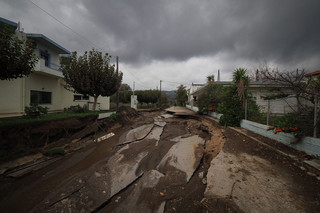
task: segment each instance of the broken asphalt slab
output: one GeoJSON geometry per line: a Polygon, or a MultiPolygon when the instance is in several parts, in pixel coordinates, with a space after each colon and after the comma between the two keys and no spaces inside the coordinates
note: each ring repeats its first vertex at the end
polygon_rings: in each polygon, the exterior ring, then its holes
{"type": "Polygon", "coordinates": [[[165,109],[165,111],[174,115],[181,116],[190,116],[195,115],[197,114],[193,111],[184,107],[183,107],[175,106],[177,107],[172,107],[165,109]]]}
{"type": "Polygon", "coordinates": [[[172,146],[168,152],[163,158],[160,163],[158,167],[159,171],[164,172],[164,173],[170,169],[168,165],[173,167],[185,173],[186,175],[186,182],[190,182],[189,181],[191,177],[198,166],[203,156],[204,139],[196,135],[194,135],[189,137],[183,138],[180,136],[171,140],[177,142],[177,143],[172,146]]]}
{"type": "Polygon", "coordinates": [[[221,151],[216,158],[212,160],[207,176],[207,187],[205,193],[205,198],[231,198],[239,208],[245,212],[303,212],[303,208],[295,200],[294,194],[290,188],[294,186],[282,176],[277,174],[277,170],[272,167],[271,163],[256,156],[252,156],[244,153],[238,156],[221,151]]]}
{"type": "Polygon", "coordinates": [[[148,124],[137,127],[131,130],[126,134],[123,142],[119,142],[122,144],[124,144],[132,142],[139,140],[141,140],[147,136],[151,131],[154,125],[155,124],[148,124]]]}
{"type": "Polygon", "coordinates": [[[100,165],[99,167],[91,169],[91,175],[84,178],[80,178],[76,177],[71,180],[69,185],[61,192],[47,200],[44,205],[42,204],[35,212],[42,212],[45,208],[47,212],[71,212],[91,212],[103,205],[116,194],[142,176],[143,172],[136,174],[137,169],[141,160],[147,155],[147,152],[142,152],[133,159],[131,161],[121,162],[123,156],[122,151],[129,148],[129,144],[123,147],[109,159],[106,165],[100,165]]]}
{"type": "MultiPolygon", "coordinates": [[[[165,202],[160,199],[156,200],[159,202],[154,202],[154,198],[152,195],[153,188],[159,183],[160,178],[165,176],[157,170],[151,170],[147,172],[140,178],[138,183],[134,184],[134,188],[130,194],[124,198],[120,196],[116,197],[114,201],[117,205],[112,210],[107,207],[100,212],[112,212],[116,213],[129,212],[141,212],[150,213],[154,212],[156,213],[160,213],[164,212],[165,202]],[[151,196],[145,196],[147,191],[151,196]]],[[[160,197],[160,195],[157,196],[160,197]]]]}

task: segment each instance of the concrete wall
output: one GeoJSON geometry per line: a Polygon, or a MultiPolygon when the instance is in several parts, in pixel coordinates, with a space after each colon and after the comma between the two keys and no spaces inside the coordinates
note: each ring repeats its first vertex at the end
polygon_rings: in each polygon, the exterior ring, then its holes
{"type": "Polygon", "coordinates": [[[24,80],[26,80],[25,90],[26,94],[26,106],[30,106],[30,96],[31,90],[47,92],[51,92],[52,93],[52,97],[51,104],[41,104],[41,106],[48,107],[50,111],[51,110],[60,110],[61,108],[61,94],[60,79],[38,74],[32,74],[24,80]]]}
{"type": "Polygon", "coordinates": [[[40,50],[44,50],[43,51],[47,50],[50,55],[50,63],[57,64],[55,65],[60,65],[59,54],[53,51],[48,47],[44,45],[40,44],[37,44],[37,47],[35,51],[36,55],[40,57],[40,50]]]}
{"type": "MultiPolygon", "coordinates": [[[[75,101],[74,98],[74,93],[64,88],[64,83],[63,79],[56,77],[39,73],[33,73],[28,77],[12,80],[14,81],[1,81],[0,88],[0,114],[17,113],[23,113],[25,106],[30,106],[30,98],[31,90],[47,92],[51,92],[52,97],[51,104],[41,104],[41,106],[49,108],[49,111],[57,111],[62,110],[69,107],[73,105],[78,105],[82,106],[94,101],[94,97],[89,97],[89,101],[85,100],[75,101]]],[[[110,110],[110,97],[105,97],[99,96],[98,101],[97,110],[110,110]]],[[[89,104],[90,109],[92,109],[93,103],[89,104]]]]}
{"type": "MultiPolygon", "coordinates": [[[[218,113],[214,112],[208,112],[208,115],[214,117],[218,119],[220,119],[220,118],[223,114],[218,113]]],[[[200,111],[199,110],[198,107],[193,106],[189,105],[186,105],[186,107],[196,112],[200,111]]]]}
{"type": "MultiPolygon", "coordinates": [[[[305,137],[301,139],[303,140],[296,144],[291,143],[297,139],[291,134],[289,133],[283,133],[281,132],[277,134],[275,134],[271,131],[267,131],[267,130],[269,126],[261,124],[246,120],[241,120],[240,124],[241,128],[243,128],[269,138],[277,141],[297,150],[299,150],[304,152],[310,155],[320,156],[320,138],[306,137],[305,137]]],[[[214,117],[218,119],[223,115],[215,112],[209,112],[208,115],[214,117]]],[[[186,107],[195,111],[198,111],[198,109],[189,105],[186,107]]]]}
{"type": "Polygon", "coordinates": [[[24,80],[20,78],[21,79],[10,80],[12,81],[5,80],[1,80],[0,83],[0,113],[19,113],[23,112],[24,108],[25,107],[22,107],[24,100],[23,101],[24,96],[23,94],[24,80]]]}
{"type": "MultiPolygon", "coordinates": [[[[90,96],[89,99],[90,100],[74,100],[74,95],[76,94],[71,92],[71,91],[64,89],[65,83],[62,78],[60,83],[61,91],[61,109],[67,108],[73,105],[79,105],[82,107],[86,104],[87,106],[90,101],[89,108],[91,111],[92,109],[94,98],[90,96]]],[[[96,109],[97,110],[109,110],[110,108],[110,99],[109,97],[105,97],[99,96],[97,102],[98,103],[96,109]]]]}
{"type": "Polygon", "coordinates": [[[189,105],[186,105],[186,107],[196,112],[200,111],[199,110],[198,107],[189,105]]]}
{"type": "Polygon", "coordinates": [[[313,155],[320,156],[320,138],[305,137],[297,144],[292,144],[292,143],[295,139],[295,137],[291,134],[287,133],[283,133],[281,132],[277,134],[275,134],[271,131],[267,131],[268,127],[269,126],[253,122],[246,120],[242,120],[240,124],[241,127],[261,135],[277,141],[282,143],[297,150],[303,151],[309,155],[313,155]]]}
{"type": "Polygon", "coordinates": [[[224,114],[222,114],[215,112],[208,112],[208,115],[212,117],[214,117],[218,119],[220,119],[220,117],[224,114]]]}

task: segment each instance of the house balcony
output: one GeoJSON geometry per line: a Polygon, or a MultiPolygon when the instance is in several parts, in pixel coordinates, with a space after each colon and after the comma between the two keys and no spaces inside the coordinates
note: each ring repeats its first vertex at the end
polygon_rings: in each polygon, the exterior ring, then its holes
{"type": "Polygon", "coordinates": [[[41,58],[36,65],[34,69],[36,73],[48,75],[54,77],[63,78],[63,75],[60,66],[56,64],[52,63],[46,63],[44,59],[41,58]]]}

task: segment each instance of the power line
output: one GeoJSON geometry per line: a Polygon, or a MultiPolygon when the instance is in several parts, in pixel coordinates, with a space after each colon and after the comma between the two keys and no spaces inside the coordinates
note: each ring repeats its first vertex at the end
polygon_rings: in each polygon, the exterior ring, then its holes
{"type": "MultiPolygon", "coordinates": [[[[102,48],[98,45],[91,41],[87,38],[76,31],[72,29],[72,28],[65,24],[61,21],[55,17],[55,16],[48,12],[44,9],[42,8],[31,0],[28,1],[38,8],[48,15],[56,21],[71,31],[75,34],[77,35],[86,41],[89,42],[89,43],[102,51],[109,52],[107,51],[106,50],[102,48]]],[[[130,75],[132,75],[137,82],[139,82],[138,78],[131,73],[131,72],[127,70],[130,75]]],[[[142,86],[143,84],[141,83],[141,86],[145,88],[147,87],[142,86]]]]}
{"type": "Polygon", "coordinates": [[[168,81],[162,80],[162,82],[170,83],[173,84],[186,85],[190,86],[192,84],[187,83],[183,83],[168,81]]]}
{"type": "Polygon", "coordinates": [[[94,46],[99,49],[103,51],[108,52],[102,48],[94,43],[84,36],[74,30],[70,27],[65,24],[54,16],[48,12],[44,9],[39,6],[31,0],[29,0],[33,5],[37,7],[52,18],[74,33],[94,46]]]}

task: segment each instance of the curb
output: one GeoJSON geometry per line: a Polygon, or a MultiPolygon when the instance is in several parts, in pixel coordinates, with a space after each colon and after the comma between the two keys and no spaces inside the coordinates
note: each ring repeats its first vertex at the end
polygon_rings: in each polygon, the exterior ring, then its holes
{"type": "MultiPolygon", "coordinates": [[[[242,128],[226,127],[228,128],[247,137],[264,146],[267,148],[272,150],[285,157],[290,159],[294,161],[296,166],[303,171],[306,171],[308,175],[312,176],[316,178],[320,181],[320,161],[318,162],[315,160],[305,160],[299,161],[299,159],[294,155],[288,154],[280,150],[269,145],[254,137],[248,135],[240,129],[242,129],[242,128]]],[[[205,116],[205,118],[215,122],[219,123],[219,120],[215,118],[207,116],[205,116]]],[[[251,130],[246,130],[249,131],[251,130]]]]}

